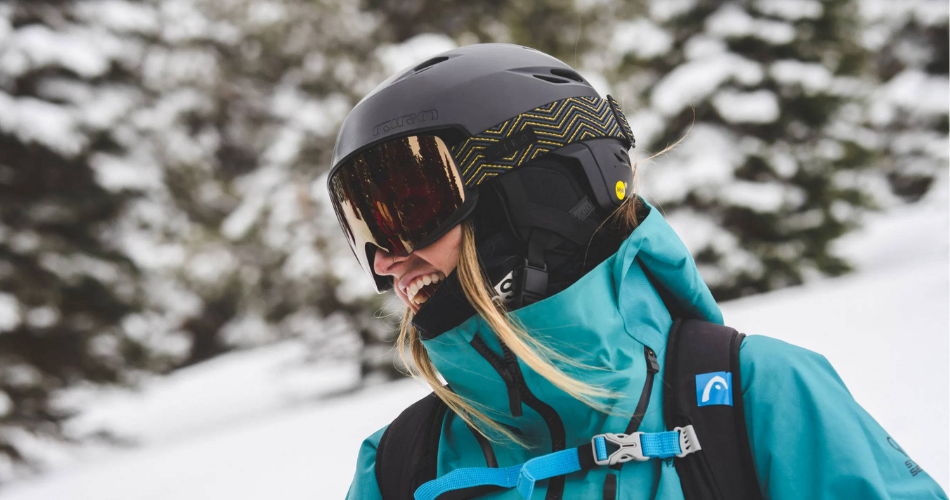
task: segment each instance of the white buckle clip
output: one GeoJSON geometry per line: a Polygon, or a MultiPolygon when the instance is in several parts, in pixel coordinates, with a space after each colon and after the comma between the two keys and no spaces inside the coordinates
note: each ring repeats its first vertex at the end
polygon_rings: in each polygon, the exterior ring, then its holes
{"type": "Polygon", "coordinates": [[[637,432],[630,434],[619,434],[609,433],[597,435],[592,438],[592,444],[595,464],[600,465],[613,465],[619,463],[624,463],[632,460],[641,461],[646,461],[650,458],[645,456],[644,457],[640,438],[643,432],[637,432]],[[618,448],[607,456],[607,458],[602,460],[598,458],[598,437],[603,439],[604,454],[606,451],[606,441],[615,444],[618,448]]]}
{"type": "Polygon", "coordinates": [[[672,430],[679,432],[679,440],[681,453],[676,455],[677,457],[682,458],[689,454],[702,449],[694,428],[692,424],[684,427],[676,427],[672,430]]]}

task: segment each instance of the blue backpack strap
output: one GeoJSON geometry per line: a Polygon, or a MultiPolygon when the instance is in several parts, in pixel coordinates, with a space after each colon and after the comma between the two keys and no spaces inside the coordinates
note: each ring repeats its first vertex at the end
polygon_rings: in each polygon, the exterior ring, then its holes
{"type": "Polygon", "coordinates": [[[702,443],[702,451],[674,459],[686,500],[762,500],[762,495],[756,477],[745,421],[742,399],[739,351],[744,335],[731,328],[703,321],[676,319],[669,334],[664,372],[664,417],[668,428],[692,424],[702,443]]]}
{"type": "Polygon", "coordinates": [[[516,488],[523,498],[530,499],[537,481],[548,479],[599,466],[607,466],[632,460],[643,461],[655,458],[660,459],[685,456],[701,449],[692,428],[688,427],[660,433],[604,434],[594,436],[591,441],[583,446],[539,456],[523,463],[504,468],[460,468],[424,484],[417,489],[414,496],[415,500],[444,500],[469,498],[477,491],[489,491],[516,488]]]}

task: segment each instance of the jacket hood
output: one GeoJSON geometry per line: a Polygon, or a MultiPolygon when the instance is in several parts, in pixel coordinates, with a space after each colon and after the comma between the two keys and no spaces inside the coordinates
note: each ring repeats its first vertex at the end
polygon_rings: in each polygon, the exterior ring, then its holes
{"type": "MultiPolygon", "coordinates": [[[[555,362],[557,367],[572,376],[595,386],[607,388],[624,396],[604,403],[613,410],[610,415],[601,414],[557,388],[518,359],[517,364],[523,375],[523,390],[557,413],[563,424],[567,446],[575,446],[599,432],[622,432],[634,408],[645,378],[644,345],[653,349],[662,363],[667,334],[672,323],[671,314],[722,323],[722,315],[686,247],[656,209],[644,202],[649,214],[614,254],[562,292],[510,313],[534,336],[585,367],[555,362]]],[[[460,395],[479,404],[500,422],[518,428],[530,442],[550,445],[559,432],[551,427],[551,418],[525,402],[525,394],[520,394],[522,415],[516,417],[510,391],[497,367],[504,354],[497,336],[479,316],[473,316],[457,327],[423,342],[431,359],[452,389],[460,395]]],[[[660,404],[650,404],[655,417],[660,417],[660,404]]],[[[662,391],[654,391],[652,401],[662,391]]]]}

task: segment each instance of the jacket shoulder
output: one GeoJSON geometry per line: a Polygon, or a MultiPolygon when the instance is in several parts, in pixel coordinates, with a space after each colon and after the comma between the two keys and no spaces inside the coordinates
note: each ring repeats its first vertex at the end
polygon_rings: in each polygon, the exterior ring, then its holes
{"type": "Polygon", "coordinates": [[[740,348],[740,362],[743,384],[742,389],[744,393],[755,380],[759,383],[771,381],[776,382],[787,381],[786,377],[805,371],[813,374],[819,372],[831,377],[844,388],[843,383],[826,358],[822,355],[813,351],[770,337],[759,335],[749,335],[744,340],[740,348]],[[784,379],[779,381],[776,377],[784,379]]]}
{"type": "Polygon", "coordinates": [[[382,496],[377,483],[375,470],[376,464],[376,456],[380,440],[389,426],[387,425],[365,439],[361,444],[358,455],[355,474],[345,500],[382,500],[382,496]]]}
{"type": "Polygon", "coordinates": [[[854,399],[827,359],[818,353],[764,336],[748,336],[740,349],[741,386],[745,418],[755,466],[763,496],[772,500],[788,500],[804,498],[856,498],[875,500],[899,498],[947,499],[938,485],[901,450],[894,446],[895,441],[854,399]]]}

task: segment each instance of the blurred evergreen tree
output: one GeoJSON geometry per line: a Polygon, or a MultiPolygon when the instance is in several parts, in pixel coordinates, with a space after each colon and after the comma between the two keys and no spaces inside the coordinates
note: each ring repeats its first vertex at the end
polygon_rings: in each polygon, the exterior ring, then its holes
{"type": "MultiPolygon", "coordinates": [[[[175,213],[147,231],[155,245],[178,247],[181,257],[155,268],[153,274],[177,291],[172,302],[188,296],[188,306],[177,311],[176,321],[162,320],[167,333],[184,337],[185,349],[177,366],[194,364],[234,348],[249,347],[296,335],[311,341],[322,358],[351,359],[362,356],[363,374],[381,373],[386,379],[399,375],[391,355],[359,348],[391,336],[391,331],[373,318],[382,303],[362,278],[337,227],[335,216],[326,204],[323,174],[327,170],[338,123],[349,109],[380,77],[372,55],[377,45],[375,19],[344,0],[254,2],[245,0],[161,1],[161,29],[144,61],[144,85],[156,97],[149,111],[154,118],[147,132],[163,169],[164,185],[149,194],[142,216],[170,208],[175,213]]],[[[173,303],[155,304],[169,311],[173,303]]]]}
{"type": "Polygon", "coordinates": [[[134,188],[113,183],[122,175],[110,168],[116,162],[132,162],[127,145],[133,138],[123,115],[141,100],[135,75],[142,34],[132,30],[112,31],[94,21],[98,10],[91,4],[77,7],[41,2],[0,3],[0,480],[32,461],[22,451],[32,440],[62,436],[62,422],[71,414],[52,400],[55,391],[87,381],[98,383],[126,383],[135,369],[145,367],[150,358],[146,346],[126,334],[121,323],[142,306],[139,269],[114,241],[115,228],[126,204],[138,195],[134,188]]]}
{"type": "Polygon", "coordinates": [[[857,226],[862,212],[887,201],[890,194],[882,171],[875,166],[886,153],[878,136],[865,126],[863,111],[877,83],[871,74],[873,55],[862,44],[863,29],[858,2],[850,0],[784,2],[776,0],[737,1],[723,2],[653,2],[643,16],[620,22],[607,55],[600,63],[633,115],[632,126],[639,135],[640,159],[689,137],[643,175],[645,193],[664,211],[692,251],[716,298],[724,300],[800,283],[810,275],[838,275],[849,271],[849,263],[832,252],[830,243],[857,226]]]}
{"type": "Polygon", "coordinates": [[[905,201],[917,201],[927,193],[936,178],[946,180],[948,161],[948,99],[950,76],[948,72],[948,4],[939,0],[916,0],[904,2],[890,2],[878,0],[863,0],[862,5],[865,28],[864,45],[874,53],[873,75],[879,84],[872,93],[867,113],[869,126],[876,131],[883,146],[878,168],[886,174],[895,194],[905,201]]]}

